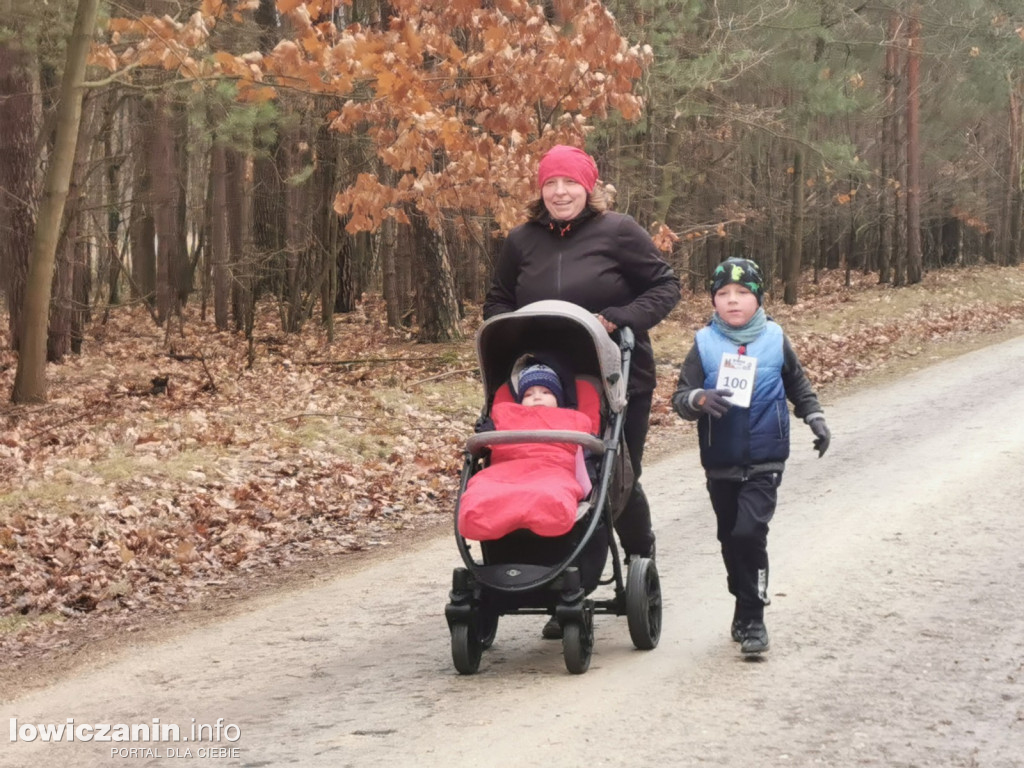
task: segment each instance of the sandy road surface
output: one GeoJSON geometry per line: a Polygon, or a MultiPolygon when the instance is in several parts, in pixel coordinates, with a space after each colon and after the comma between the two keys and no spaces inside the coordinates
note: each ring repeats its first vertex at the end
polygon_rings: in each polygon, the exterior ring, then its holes
{"type": "Polygon", "coordinates": [[[731,610],[695,453],[690,449],[648,468],[646,482],[657,517],[666,621],[660,646],[650,653],[633,650],[624,618],[599,616],[592,669],[581,677],[566,673],[559,643],[540,639],[541,617],[506,617],[478,675],[463,678],[453,671],[443,610],[452,567],[459,562],[452,539],[443,537],[234,619],[134,651],[119,660],[0,706],[0,766],[446,766],[479,764],[491,766],[966,766],[1004,768],[1024,765],[1024,454],[1024,338],[940,364],[893,383],[825,403],[835,438],[828,456],[816,459],[809,430],[799,424],[771,538],[773,604],[767,611],[773,647],[762,662],[743,661],[727,635],[731,610]],[[193,722],[235,724],[238,741],[123,744],[10,740],[11,717],[24,724],[171,723],[186,737],[193,722]],[[237,757],[200,757],[199,746],[237,748],[237,757]],[[141,757],[111,756],[111,747],[152,749],[141,757]]]}

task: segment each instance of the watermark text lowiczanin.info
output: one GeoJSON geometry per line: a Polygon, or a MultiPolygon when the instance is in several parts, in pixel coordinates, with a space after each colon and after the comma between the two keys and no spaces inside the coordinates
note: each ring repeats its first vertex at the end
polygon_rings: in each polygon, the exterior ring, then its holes
{"type": "MultiPolygon", "coordinates": [[[[220,718],[214,723],[197,723],[194,717],[184,731],[177,723],[162,723],[158,717],[147,723],[76,723],[73,717],[61,723],[19,723],[18,718],[10,718],[10,742],[106,742],[156,745],[189,743],[199,752],[198,757],[239,757],[238,747],[212,747],[199,744],[233,744],[241,738],[239,725],[224,722],[224,718],[220,718]]],[[[159,757],[159,747],[138,748],[112,747],[111,756],[142,756],[159,757]]],[[[167,748],[168,756],[191,756],[191,748],[175,749],[167,748]]]]}

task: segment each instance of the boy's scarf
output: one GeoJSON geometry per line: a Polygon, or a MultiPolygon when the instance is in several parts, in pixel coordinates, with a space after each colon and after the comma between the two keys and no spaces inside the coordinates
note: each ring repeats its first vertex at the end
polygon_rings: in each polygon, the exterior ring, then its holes
{"type": "Polygon", "coordinates": [[[748,344],[757,339],[765,330],[767,318],[763,308],[759,307],[753,316],[744,326],[738,327],[729,326],[716,312],[712,317],[711,324],[728,339],[741,346],[748,344]]]}

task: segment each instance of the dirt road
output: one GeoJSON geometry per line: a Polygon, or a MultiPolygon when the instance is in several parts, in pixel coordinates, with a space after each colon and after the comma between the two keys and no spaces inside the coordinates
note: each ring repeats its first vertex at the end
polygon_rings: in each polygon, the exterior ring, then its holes
{"type": "Polygon", "coordinates": [[[824,460],[815,458],[810,431],[799,424],[771,535],[772,601],[767,616],[773,647],[762,662],[743,661],[727,635],[731,609],[696,455],[692,448],[648,468],[645,483],[655,508],[665,608],[662,644],[650,653],[633,650],[624,618],[598,616],[595,654],[589,673],[568,675],[558,642],[540,639],[541,617],[507,617],[475,677],[460,677],[452,667],[443,609],[456,551],[448,535],[378,561],[356,572],[159,645],[140,647],[106,665],[0,706],[10,733],[0,738],[0,766],[418,766],[745,766],[967,766],[1005,768],[1024,765],[1024,552],[1020,536],[1024,492],[1024,338],[930,367],[899,381],[825,402],[835,440],[824,460]],[[107,724],[176,724],[185,738],[194,724],[222,725],[220,742],[42,742],[38,726],[66,724],[70,717],[86,736],[107,724]]]}

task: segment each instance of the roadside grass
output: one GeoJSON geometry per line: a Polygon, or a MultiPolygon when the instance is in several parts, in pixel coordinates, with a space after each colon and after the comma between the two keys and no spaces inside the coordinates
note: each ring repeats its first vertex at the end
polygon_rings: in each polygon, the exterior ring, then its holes
{"type": "Polygon", "coordinates": [[[57,613],[53,612],[29,617],[17,614],[4,616],[0,616],[0,637],[6,634],[12,634],[24,629],[32,627],[49,626],[61,622],[63,618],[57,613]]]}

